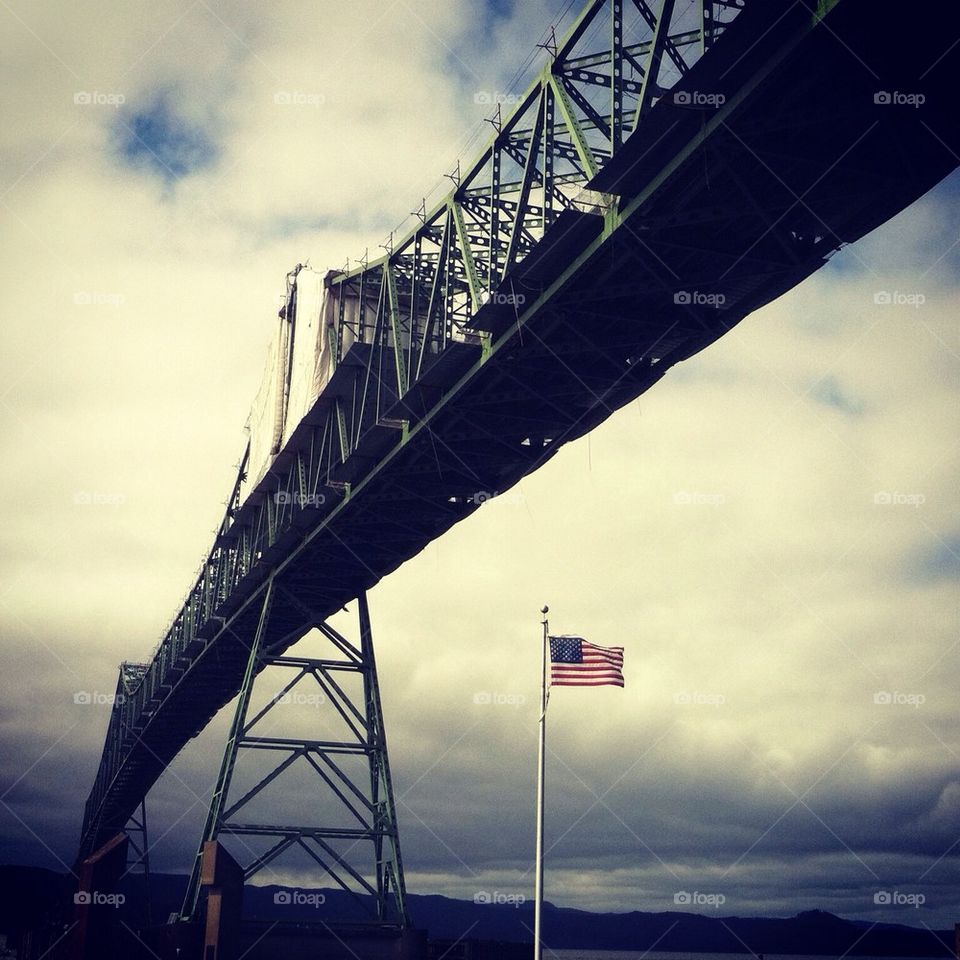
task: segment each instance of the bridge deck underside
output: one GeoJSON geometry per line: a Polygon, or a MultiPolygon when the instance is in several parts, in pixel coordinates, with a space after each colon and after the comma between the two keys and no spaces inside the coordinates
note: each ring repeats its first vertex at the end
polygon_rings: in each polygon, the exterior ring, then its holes
{"type": "MultiPolygon", "coordinates": [[[[839,245],[855,240],[921,196],[955,167],[960,150],[951,99],[959,52],[956,47],[931,66],[960,32],[957,8],[939,9],[937,23],[905,13],[901,3],[845,0],[831,12],[825,26],[805,32],[802,5],[767,1],[751,5],[678,87],[726,94],[723,114],[662,104],[654,108],[640,140],[632,137],[596,178],[593,187],[619,196],[627,219],[604,236],[601,216],[567,213],[506,283],[527,298],[518,318],[513,306],[497,308],[489,325],[496,347],[482,360],[479,347],[455,346],[397,406],[394,415],[412,424],[404,443],[398,430],[379,430],[342,467],[355,490],[318,528],[293,530],[276,543],[219,611],[228,622],[175,665],[180,678],[140,721],[137,738],[109,791],[95,830],[83,840],[88,851],[123,827],[130,812],[176,754],[239,689],[259,610],[257,595],[271,566],[279,569],[267,643],[280,651],[474,511],[484,492],[503,492],[551,457],[562,444],[584,434],[653,385],[674,364],[710,344],[745,316],[813,273],[839,245]],[[924,91],[923,108],[873,104],[876,91],[924,91]],[[724,296],[723,310],[712,304],[675,302],[682,292],[724,296]]],[[[470,589],[470,569],[463,569],[464,590],[470,589]]]]}

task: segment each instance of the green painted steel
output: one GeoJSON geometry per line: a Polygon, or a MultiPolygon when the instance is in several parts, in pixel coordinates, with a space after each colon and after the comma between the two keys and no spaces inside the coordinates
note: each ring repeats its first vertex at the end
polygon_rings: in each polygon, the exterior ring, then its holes
{"type": "Polygon", "coordinates": [[[275,842],[261,854],[234,852],[248,880],[292,850],[302,850],[342,889],[352,894],[371,921],[400,929],[409,925],[395,804],[377,676],[371,624],[366,594],[359,595],[359,641],[355,645],[325,622],[314,625],[341,659],[274,656],[263,645],[276,590],[272,578],[268,583],[214,791],[181,911],[183,921],[200,917],[201,871],[205,842],[217,840],[241,844],[250,836],[275,842]],[[346,810],[356,825],[348,829],[320,819],[313,823],[239,823],[235,817],[296,764],[309,765],[318,777],[315,800],[322,794],[346,810]],[[322,692],[323,704],[332,717],[339,716],[345,736],[337,741],[256,736],[254,728],[305,679],[313,680],[322,692]],[[233,775],[240,757],[266,753],[283,757],[241,796],[229,803],[233,775]],[[256,677],[268,666],[295,670],[294,674],[254,716],[248,716],[256,677]],[[366,757],[369,781],[367,790],[337,760],[346,756],[366,757]],[[358,675],[362,682],[362,699],[354,698],[334,676],[358,675]],[[352,841],[346,849],[339,851],[331,844],[342,839],[352,841]],[[371,911],[365,902],[364,895],[374,902],[371,911]]]}

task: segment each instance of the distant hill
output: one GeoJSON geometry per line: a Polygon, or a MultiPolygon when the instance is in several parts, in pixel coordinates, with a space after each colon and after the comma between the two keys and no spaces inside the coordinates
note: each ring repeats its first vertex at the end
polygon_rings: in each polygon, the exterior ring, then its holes
{"type": "MultiPolygon", "coordinates": [[[[596,913],[544,904],[544,926],[547,945],[555,949],[655,950],[718,953],[743,953],[952,958],[953,932],[847,920],[823,911],[807,911],[790,918],[719,917],[677,912],[596,913]]],[[[412,922],[436,940],[473,939],[530,943],[533,924],[532,904],[475,903],[441,896],[409,894],[408,899],[412,922]]],[[[31,867],[0,866],[0,932],[8,933],[69,914],[72,887],[68,878],[53,872],[31,867]]],[[[276,903],[289,888],[269,886],[246,888],[245,914],[263,920],[292,920],[363,917],[363,909],[344,891],[319,888],[303,892],[323,895],[300,905],[276,903]]],[[[179,875],[154,874],[151,881],[152,922],[161,923],[180,906],[187,880],[179,875]]],[[[128,877],[122,888],[127,900],[123,909],[128,923],[141,924],[145,915],[144,881],[141,875],[128,877]]]]}
{"type": "MultiPolygon", "coordinates": [[[[545,904],[543,922],[546,943],[555,949],[647,950],[696,952],[874,956],[953,957],[953,931],[936,932],[897,925],[874,926],[846,920],[822,911],[803,912],[791,918],[769,918],[709,917],[681,912],[600,914],[545,904]]],[[[429,929],[431,937],[443,939],[460,937],[473,924],[470,937],[504,940],[530,940],[533,923],[532,903],[516,907],[504,905],[479,905],[438,896],[410,896],[410,911],[415,924],[429,929]]]]}
{"type": "Polygon", "coordinates": [[[0,933],[12,934],[22,929],[31,929],[39,926],[61,923],[68,918],[73,885],[70,878],[46,869],[33,867],[0,865],[0,933]]]}

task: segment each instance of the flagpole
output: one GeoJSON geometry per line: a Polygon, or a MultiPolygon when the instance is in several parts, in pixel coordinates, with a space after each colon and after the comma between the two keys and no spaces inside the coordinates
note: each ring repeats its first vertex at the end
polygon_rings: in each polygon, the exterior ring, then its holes
{"type": "Polygon", "coordinates": [[[546,685],[548,629],[548,606],[544,606],[541,611],[543,618],[541,672],[538,760],[535,882],[534,941],[534,960],[542,960],[541,923],[543,892],[543,854],[544,806],[545,739],[546,685]]]}

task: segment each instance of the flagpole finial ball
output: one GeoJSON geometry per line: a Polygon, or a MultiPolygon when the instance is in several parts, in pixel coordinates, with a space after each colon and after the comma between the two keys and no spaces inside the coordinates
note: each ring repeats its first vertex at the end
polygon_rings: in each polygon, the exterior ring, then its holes
{"type": "Polygon", "coordinates": [[[549,611],[549,607],[545,605],[545,606],[542,607],[541,611],[545,616],[549,611]]]}

